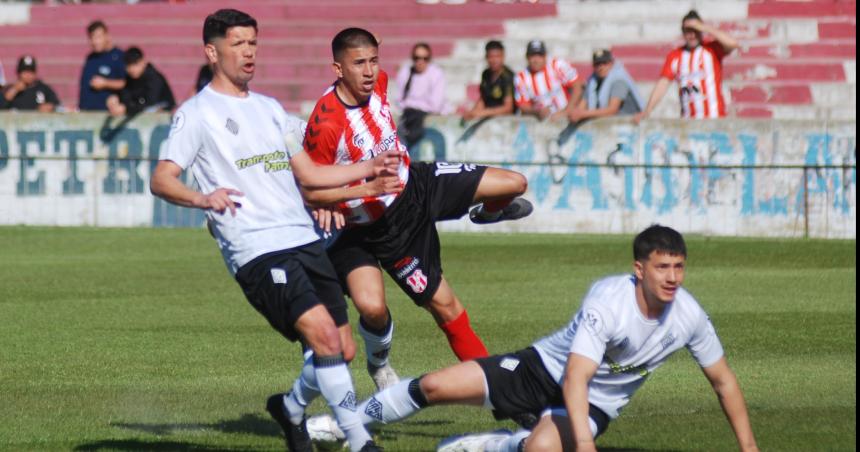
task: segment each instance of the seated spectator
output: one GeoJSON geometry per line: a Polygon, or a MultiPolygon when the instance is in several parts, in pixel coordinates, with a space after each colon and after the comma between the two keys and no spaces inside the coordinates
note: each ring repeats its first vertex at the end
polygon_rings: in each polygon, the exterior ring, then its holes
{"type": "Polygon", "coordinates": [[[17,67],[17,81],[5,87],[3,94],[0,98],[0,109],[32,110],[42,112],[54,112],[60,102],[54,91],[47,85],[37,78],[37,68],[35,58],[27,54],[19,59],[17,67]]]}
{"type": "Polygon", "coordinates": [[[136,47],[130,47],[124,54],[127,75],[125,86],[118,94],[110,96],[107,103],[110,114],[114,116],[135,115],[142,112],[171,111],[176,105],[174,97],[165,77],[151,64],[147,60],[140,49],[136,47]]]}
{"type": "Polygon", "coordinates": [[[643,110],[644,103],[633,80],[624,68],[621,62],[615,61],[610,51],[602,49],[594,52],[592,60],[594,71],[586,83],[584,96],[575,109],[569,112],[568,116],[571,121],[575,122],[586,119],[622,115],[633,115],[643,110]]]}
{"type": "Polygon", "coordinates": [[[87,31],[92,51],[87,57],[81,75],[78,108],[83,111],[89,110],[96,111],[108,109],[106,103],[109,96],[123,88],[125,84],[125,67],[123,61],[123,52],[118,48],[112,45],[110,35],[104,22],[98,20],[88,24],[87,31]]]}
{"type": "Polygon", "coordinates": [[[528,42],[526,55],[528,62],[527,68],[520,72],[515,79],[515,97],[516,105],[523,114],[535,115],[542,120],[548,118],[556,119],[564,116],[570,102],[574,104],[578,103],[582,94],[582,84],[575,68],[567,61],[554,57],[548,59],[545,42],[538,40],[528,42]]]}
{"type": "Polygon", "coordinates": [[[493,40],[487,43],[485,47],[485,56],[488,68],[482,72],[480,88],[480,98],[472,109],[462,116],[466,120],[513,114],[514,110],[513,80],[515,74],[504,64],[505,58],[504,47],[501,42],[493,40]]]}
{"type": "Polygon", "coordinates": [[[660,79],[654,87],[644,111],[634,116],[634,121],[638,123],[642,119],[648,117],[664,96],[672,80],[676,80],[680,88],[681,118],[718,118],[726,116],[726,107],[722,92],[722,62],[725,57],[736,49],[739,45],[735,39],[714,27],[704,24],[696,11],[692,9],[682,20],[682,30],[685,42],[683,46],[671,51],[665,60],[660,79]],[[704,39],[704,33],[710,34],[713,38],[704,39]]]}
{"type": "Polygon", "coordinates": [[[424,119],[429,114],[443,114],[448,113],[446,105],[446,82],[444,73],[439,66],[431,63],[432,55],[430,46],[425,43],[418,43],[413,47],[412,54],[413,65],[409,66],[403,66],[398,73],[396,80],[399,105],[403,112],[398,128],[404,142],[408,149],[415,145],[424,136],[424,119]]]}

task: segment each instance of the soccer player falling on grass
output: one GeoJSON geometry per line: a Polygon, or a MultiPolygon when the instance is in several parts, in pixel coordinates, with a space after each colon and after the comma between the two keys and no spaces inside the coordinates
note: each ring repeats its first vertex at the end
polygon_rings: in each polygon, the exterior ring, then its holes
{"type": "MultiPolygon", "coordinates": [[[[617,416],[646,378],[674,352],[685,346],[700,366],[715,392],[742,451],[758,451],[743,395],[734,374],[728,365],[719,339],[707,315],[690,293],[682,287],[686,268],[686,245],[680,233],[668,227],[653,225],[638,234],[633,243],[634,259],[633,274],[606,277],[593,284],[576,314],[567,326],[519,351],[466,362],[410,380],[379,392],[359,405],[359,413],[366,424],[397,422],[428,406],[446,404],[465,404],[492,408],[498,418],[536,416],[533,431],[497,432],[449,438],[440,444],[439,451],[596,451],[594,441],[617,416]]],[[[316,439],[336,439],[340,434],[328,416],[319,416],[308,420],[309,434],[316,439]]]]}
{"type": "Polygon", "coordinates": [[[411,163],[405,148],[399,141],[387,98],[388,75],[379,69],[378,42],[370,32],[356,27],[339,32],[332,41],[333,65],[337,80],[317,103],[309,119],[304,145],[306,153],[318,164],[350,166],[388,150],[399,151],[403,156],[398,173],[404,192],[379,196],[366,196],[362,181],[340,189],[318,190],[305,187],[304,198],[313,205],[336,205],[348,226],[328,252],[340,278],[361,315],[359,329],[366,345],[368,371],[379,389],[395,384],[399,379],[387,360],[394,326],[385,301],[381,265],[415,304],[428,310],[447,337],[453,351],[461,361],[488,355],[485,346],[472,329],[465,309],[442,274],[439,237],[434,222],[459,218],[469,212],[472,221],[481,224],[523,218],[532,212],[532,204],[520,197],[527,189],[526,177],[512,171],[469,164],[429,163],[411,163]]]}
{"type": "MultiPolygon", "coordinates": [[[[394,179],[395,193],[400,156],[393,151],[351,166],[317,168],[300,146],[305,123],[287,114],[276,100],[248,90],[255,71],[257,40],[257,22],[241,11],[225,9],[206,17],[203,29],[204,51],[215,72],[212,82],[182,106],[175,115],[170,133],[151,180],[152,193],[174,204],[203,209],[231,275],[235,277],[249,301],[275,329],[292,342],[301,339],[308,349],[303,370],[294,387],[305,400],[323,394],[345,433],[352,451],[379,451],[355,411],[356,397],[347,363],[354,355],[355,348],[347,318],[347,307],[335,273],[303,201],[296,182],[313,187],[336,187],[363,178],[394,179]],[[200,193],[185,186],[180,179],[183,170],[190,168],[200,187],[200,193]]],[[[305,429],[304,411],[290,395],[278,394],[269,397],[267,408],[285,432],[290,451],[310,452],[312,448],[305,429]]],[[[378,195],[383,184],[366,187],[378,195]]]]}

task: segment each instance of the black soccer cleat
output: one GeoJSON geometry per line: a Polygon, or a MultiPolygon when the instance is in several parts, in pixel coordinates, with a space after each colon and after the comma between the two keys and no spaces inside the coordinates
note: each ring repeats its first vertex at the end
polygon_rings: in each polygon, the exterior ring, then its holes
{"type": "Polygon", "coordinates": [[[281,393],[270,396],[267,402],[266,409],[281,427],[285,435],[287,450],[291,452],[313,452],[312,444],[307,430],[306,421],[306,417],[303,416],[302,421],[299,425],[294,425],[288,418],[283,401],[285,394],[281,393]]]}
{"type": "Polygon", "coordinates": [[[533,210],[533,204],[524,198],[515,198],[509,205],[502,209],[501,213],[494,217],[483,212],[483,205],[473,208],[470,212],[469,216],[471,221],[476,224],[490,224],[505,221],[515,220],[523,218],[531,214],[533,210]]]}
{"type": "Polygon", "coordinates": [[[382,452],[383,450],[384,449],[377,445],[374,441],[370,440],[361,448],[359,452],[382,452]]]}

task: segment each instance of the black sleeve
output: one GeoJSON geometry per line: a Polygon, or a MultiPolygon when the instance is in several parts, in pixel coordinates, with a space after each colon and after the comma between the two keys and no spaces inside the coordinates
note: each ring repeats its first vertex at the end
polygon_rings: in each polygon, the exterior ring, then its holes
{"type": "Polygon", "coordinates": [[[61,103],[58,97],[53,89],[47,84],[43,84],[43,88],[46,94],[46,102],[50,103],[58,107],[61,103]]]}
{"type": "Polygon", "coordinates": [[[7,109],[11,108],[11,103],[6,100],[5,95],[6,90],[10,88],[7,87],[6,89],[0,89],[0,110],[5,109],[7,109]]]}

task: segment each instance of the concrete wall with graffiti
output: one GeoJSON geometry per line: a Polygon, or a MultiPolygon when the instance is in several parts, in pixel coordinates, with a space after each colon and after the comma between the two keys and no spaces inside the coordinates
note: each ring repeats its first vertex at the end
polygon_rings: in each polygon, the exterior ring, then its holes
{"type": "MultiPolygon", "coordinates": [[[[629,233],[655,222],[671,225],[687,233],[722,235],[798,237],[856,237],[856,122],[765,121],[735,120],[693,122],[649,121],[637,127],[624,120],[595,121],[575,129],[564,124],[539,123],[527,118],[506,118],[465,125],[453,117],[429,117],[425,138],[413,152],[419,159],[492,163],[524,173],[530,182],[528,197],[537,206],[533,216],[515,223],[476,227],[464,219],[439,225],[442,230],[629,233]]],[[[148,178],[169,129],[167,115],[144,115],[124,124],[97,114],[49,115],[0,113],[0,224],[128,226],[200,226],[205,222],[201,211],[175,207],[153,198],[148,191],[148,178]]]]}

